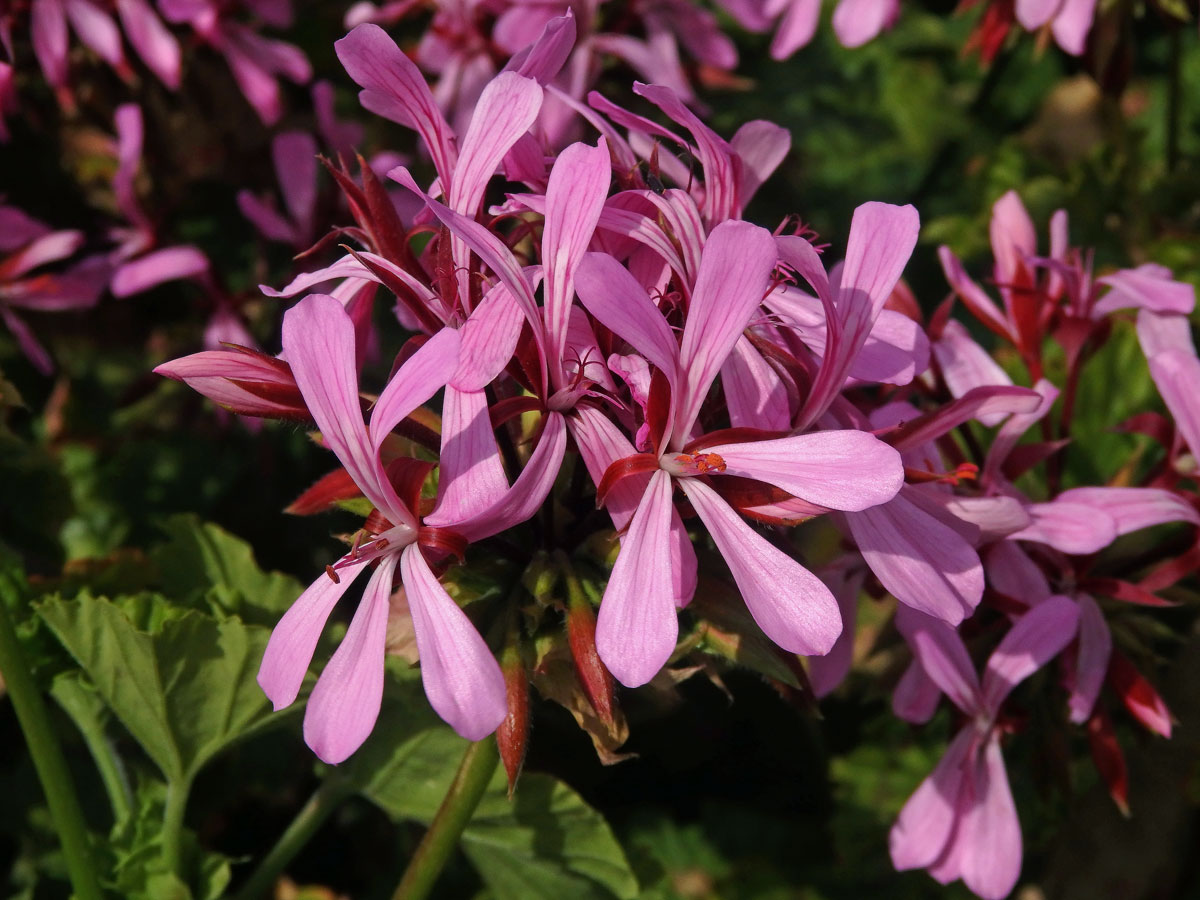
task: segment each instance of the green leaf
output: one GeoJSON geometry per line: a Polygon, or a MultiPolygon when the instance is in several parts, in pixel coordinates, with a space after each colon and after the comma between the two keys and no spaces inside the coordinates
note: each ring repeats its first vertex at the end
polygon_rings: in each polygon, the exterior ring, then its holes
{"type": "Polygon", "coordinates": [[[200,522],[195,516],[180,515],[169,518],[163,528],[170,538],[150,554],[160,570],[163,592],[174,598],[196,601],[201,598],[254,624],[272,625],[302,592],[303,586],[293,578],[282,573],[262,571],[256,562],[250,545],[213,524],[200,522]]]}
{"type": "MultiPolygon", "coordinates": [[[[623,852],[602,816],[566,785],[546,774],[523,774],[510,802],[504,773],[498,770],[462,838],[462,848],[498,900],[558,900],[565,897],[592,900],[636,897],[639,888],[623,852]]],[[[362,793],[394,818],[430,822],[437,811],[457,769],[467,743],[441,724],[413,731],[413,720],[382,715],[376,733],[347,767],[360,780],[362,793]]]]}
{"type": "Polygon", "coordinates": [[[204,764],[227,745],[263,725],[268,719],[269,705],[254,679],[269,633],[233,618],[221,621],[191,610],[175,616],[157,616],[156,631],[140,630],[121,607],[109,600],[85,593],[73,601],[55,597],[39,605],[39,614],[84,670],[117,717],[171,782],[187,783],[204,764]]]}

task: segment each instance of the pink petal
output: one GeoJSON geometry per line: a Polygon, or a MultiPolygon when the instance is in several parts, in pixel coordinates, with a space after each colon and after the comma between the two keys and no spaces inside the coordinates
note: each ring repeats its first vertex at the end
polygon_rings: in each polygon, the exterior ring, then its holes
{"type": "MultiPolygon", "coordinates": [[[[957,398],[962,398],[972,390],[980,387],[1009,385],[1013,382],[987,351],[972,339],[964,326],[953,320],[947,323],[941,338],[933,343],[931,348],[950,393],[957,398]]],[[[987,427],[994,427],[1006,418],[1007,411],[979,414],[978,420],[987,427]]]]}
{"type": "MultiPolygon", "coordinates": [[[[521,75],[534,80],[543,86],[554,79],[566,63],[575,45],[577,30],[574,12],[568,7],[564,15],[551,18],[545,25],[541,33],[532,43],[515,53],[505,67],[504,71],[515,71],[521,75]]],[[[493,36],[500,30],[502,16],[498,21],[493,36]]]]}
{"type": "Polygon", "coordinates": [[[54,370],[53,361],[49,354],[37,339],[27,324],[14,313],[4,304],[0,304],[0,318],[16,339],[21,350],[38,371],[45,375],[51,374],[54,370]]]}
{"type": "Polygon", "coordinates": [[[778,431],[790,430],[791,414],[787,389],[781,377],[754,347],[748,338],[742,334],[721,369],[721,379],[732,426],[760,428],[778,431]]]}
{"type": "Polygon", "coordinates": [[[499,665],[470,620],[433,575],[418,546],[410,544],[401,555],[401,572],[409,603],[420,659],[422,679],[431,707],[461,736],[470,740],[480,740],[494,731],[507,715],[505,683],[499,665]]]}
{"type": "Polygon", "coordinates": [[[897,683],[892,700],[892,710],[897,717],[912,724],[921,724],[929,721],[935,713],[942,695],[941,689],[928,675],[918,660],[914,659],[905,670],[897,683]]]}
{"type": "Polygon", "coordinates": [[[809,43],[815,34],[820,16],[821,3],[817,0],[790,0],[770,45],[770,57],[775,60],[784,60],[790,57],[795,51],[809,43]]]}
{"type": "Polygon", "coordinates": [[[576,273],[575,288],[583,305],[602,325],[627,342],[674,383],[677,365],[678,350],[675,338],[663,315],[630,273],[613,258],[604,253],[586,253],[576,273]]]}
{"type": "Polygon", "coordinates": [[[278,134],[272,143],[272,154],[274,166],[285,204],[291,216],[305,236],[312,230],[317,198],[318,152],[315,140],[308,132],[295,131],[278,134]]]}
{"type": "Polygon", "coordinates": [[[962,820],[960,840],[963,847],[961,858],[961,876],[966,886],[984,900],[1003,900],[1010,895],[1020,876],[1022,860],[1022,840],[1019,822],[998,740],[993,737],[986,742],[981,756],[975,760],[971,768],[973,803],[962,820]]]}
{"type": "MultiPolygon", "coordinates": [[[[415,519],[395,494],[363,421],[357,384],[356,341],[353,323],[340,301],[326,295],[311,294],[286,312],[283,323],[283,347],[297,384],[328,446],[332,449],[366,497],[393,523],[416,527],[415,519]]],[[[389,390],[401,391],[389,384],[389,390]]]]}
{"type": "Polygon", "coordinates": [[[1018,194],[1010,189],[993,204],[992,218],[988,227],[995,260],[994,279],[1002,288],[1002,292],[1013,283],[1019,269],[1025,265],[1026,259],[1037,255],[1037,238],[1033,223],[1018,194]]]}
{"type": "Polygon", "coordinates": [[[713,230],[706,244],[681,341],[679,359],[681,397],[674,422],[673,438],[677,445],[685,443],[713,380],[765,296],[776,259],[775,243],[769,231],[746,222],[726,220],[713,230]]]}
{"type": "Polygon", "coordinates": [[[988,660],[982,681],[984,701],[989,712],[994,714],[1014,687],[1043,666],[1074,639],[1080,613],[1079,608],[1070,598],[1061,595],[1051,597],[1030,608],[1009,631],[988,660]]]}
{"type": "Polygon", "coordinates": [[[1079,605],[1078,640],[1073,688],[1069,700],[1070,721],[1081,725],[1090,717],[1105,680],[1112,651],[1112,635],[1101,611],[1095,601],[1085,594],[1076,594],[1076,601],[1079,605]]]}
{"type": "Polygon", "coordinates": [[[35,239],[19,251],[7,257],[0,265],[0,278],[6,281],[11,281],[40,266],[61,260],[73,254],[83,244],[84,238],[82,232],[70,230],[52,232],[35,239]]]}
{"type": "Polygon", "coordinates": [[[451,381],[454,387],[462,391],[481,391],[499,376],[513,356],[525,320],[522,310],[507,287],[501,282],[491,288],[460,329],[461,342],[459,367],[451,381]]]}
{"type": "Polygon", "coordinates": [[[1062,6],[1052,23],[1051,29],[1057,44],[1066,52],[1076,56],[1082,55],[1086,48],[1087,38],[1092,26],[1096,8],[1096,0],[1063,0],[1062,6]]]}
{"type": "MultiPolygon", "coordinates": [[[[571,145],[560,153],[551,172],[547,191],[545,222],[542,243],[545,277],[545,319],[551,359],[564,360],[570,311],[572,307],[576,272],[594,232],[610,186],[611,164],[607,148],[602,137],[595,148],[581,143],[571,145]]],[[[561,365],[552,367],[558,389],[564,386],[561,365]]]]}
{"type": "Polygon", "coordinates": [[[1200,455],[1200,363],[1195,354],[1188,354],[1179,350],[1168,350],[1150,358],[1149,366],[1152,377],[1185,442],[1193,455],[1200,455]]]}
{"type": "Polygon", "coordinates": [[[713,489],[693,478],[682,478],[679,482],[726,562],[752,616],[768,637],[786,651],[808,655],[824,655],[832,648],[842,629],[841,614],[834,596],[819,579],[748,526],[713,489]]]}
{"type": "Polygon", "coordinates": [[[31,11],[31,37],[35,56],[47,80],[52,86],[59,87],[65,85],[68,79],[68,33],[63,0],[33,0],[31,11]]]}
{"type": "Polygon", "coordinates": [[[984,585],[983,571],[976,551],[957,531],[932,516],[918,504],[917,494],[907,485],[889,503],[844,516],[854,539],[868,565],[888,591],[908,606],[955,625],[972,612],[981,599],[984,585]]]}
{"type": "Polygon", "coordinates": [[[988,579],[993,588],[1005,596],[1036,605],[1051,595],[1049,584],[1044,574],[1017,542],[1002,539],[986,549],[986,567],[988,579]]]}
{"type": "Polygon", "coordinates": [[[973,388],[957,400],[944,405],[934,412],[913,420],[913,424],[903,429],[893,440],[893,445],[905,453],[942,436],[967,421],[977,419],[982,422],[997,415],[1001,418],[1011,413],[1027,413],[1039,408],[1044,401],[1041,396],[1028,388],[998,386],[973,388]]]}
{"type": "MultiPolygon", "coordinates": [[[[737,208],[742,211],[748,206],[755,193],[783,161],[791,147],[791,136],[788,130],[774,123],[763,120],[753,120],[741,126],[730,141],[730,146],[741,162],[740,173],[737,189],[737,208]]],[[[777,31],[776,42],[780,38],[777,31]]]]}
{"type": "Polygon", "coordinates": [[[949,698],[961,710],[970,716],[976,716],[984,711],[983,699],[974,666],[958,633],[944,622],[901,605],[896,611],[895,623],[927,675],[949,698]]]}
{"type": "Polygon", "coordinates": [[[1098,509],[1115,519],[1118,536],[1152,526],[1172,522],[1186,522],[1200,526],[1200,515],[1184,497],[1171,491],[1156,488],[1120,487],[1072,488],[1059,494],[1058,499],[1067,502],[1084,504],[1098,509]]]}
{"type": "MultiPolygon", "coordinates": [[[[569,420],[572,436],[594,484],[598,485],[610,464],[638,452],[625,436],[600,410],[590,406],[578,406],[569,420]]],[[[605,505],[617,530],[625,529],[640,501],[650,476],[632,476],[619,483],[610,491],[605,505]]]]}
{"type": "Polygon", "coordinates": [[[300,243],[302,239],[297,234],[295,227],[269,204],[256,196],[247,189],[243,189],[238,192],[236,199],[240,211],[267,240],[283,243],[300,243]]]}
{"type": "Polygon", "coordinates": [[[392,377],[380,395],[371,414],[370,435],[375,448],[380,448],[393,428],[445,385],[458,367],[460,338],[456,330],[447,328],[440,331],[423,344],[401,367],[392,377]]]}
{"type": "Polygon", "coordinates": [[[117,0],[116,6],[125,34],[147,67],[170,89],[177,90],[180,84],[181,70],[181,53],[179,44],[146,0],[117,0]]]}
{"type": "Polygon", "coordinates": [[[873,39],[885,28],[894,22],[899,12],[899,0],[840,0],[834,12],[832,22],[834,30],[841,44],[849,48],[859,47],[873,39]]]}
{"type": "Polygon", "coordinates": [[[65,10],[73,28],[81,41],[111,66],[120,66],[124,61],[124,57],[120,33],[111,16],[87,0],[64,0],[65,10]]]}
{"type": "Polygon", "coordinates": [[[706,447],[706,452],[722,456],[729,473],[768,482],[808,502],[834,509],[858,511],[891,501],[904,482],[903,465],[898,451],[868,433],[855,430],[817,432],[778,439],[706,447]]]}
{"type": "Polygon", "coordinates": [[[416,66],[380,27],[370,24],[360,24],[345,37],[335,43],[335,51],[350,77],[364,89],[360,94],[360,101],[368,110],[417,131],[428,149],[443,184],[451,184],[456,158],[452,131],[437,106],[424,77],[416,66]]]}
{"type": "MultiPolygon", "coordinates": [[[[948,283],[974,315],[999,334],[1012,335],[1004,314],[988,296],[967,274],[960,260],[948,247],[941,245],[938,250],[939,260],[948,283]]],[[[986,383],[998,383],[993,381],[986,383]]]]}
{"type": "Polygon", "coordinates": [[[958,802],[969,764],[969,756],[975,737],[972,728],[960,730],[933,771],[921,784],[905,804],[889,834],[889,850],[895,868],[899,870],[928,867],[937,861],[944,851],[954,832],[958,815],[958,802]]]}
{"type": "Polygon", "coordinates": [[[1046,544],[1068,554],[1085,555],[1097,552],[1110,544],[1117,537],[1117,526],[1112,516],[1091,506],[1056,499],[1052,502],[1031,504],[1028,509],[1033,521],[1029,526],[1010,535],[1011,539],[1032,541],[1046,544]]]}
{"type": "Polygon", "coordinates": [[[389,554],[383,558],[369,581],[346,634],[320,676],[307,704],[303,728],[305,741],[318,757],[327,763],[335,765],[342,762],[358,749],[374,728],[382,703],[387,625],[393,576],[396,564],[395,554],[389,554]]]}
{"type": "Polygon", "coordinates": [[[273,74],[254,57],[246,52],[233,41],[225,41],[221,46],[230,69],[243,95],[265,125],[274,125],[282,115],[282,107],[279,85],[273,74]]]}
{"type": "Polygon", "coordinates": [[[198,278],[209,271],[209,259],[196,247],[187,245],[159,249],[120,266],[114,274],[110,283],[110,289],[115,297],[128,297],[150,289],[165,282],[181,279],[198,278]]]}
{"type": "Polygon", "coordinates": [[[1191,326],[1187,317],[1175,314],[1158,314],[1146,309],[1138,311],[1136,326],[1139,342],[1145,356],[1149,359],[1167,350],[1178,350],[1190,356],[1196,356],[1196,348],[1191,335],[1191,326]]]}
{"type": "Polygon", "coordinates": [[[1033,386],[1042,399],[1038,406],[1028,412],[1014,414],[1001,426],[988,450],[983,471],[985,482],[1003,483],[1002,465],[1023,435],[1037,422],[1049,414],[1059,394],[1058,389],[1043,377],[1033,386]]]}
{"type": "Polygon", "coordinates": [[[276,625],[267,644],[257,677],[258,683],[277,711],[289,706],[297,697],[328,618],[337,602],[364,570],[365,562],[349,563],[340,569],[338,583],[323,572],[293,603],[276,625]]]}
{"type": "Polygon", "coordinates": [[[628,687],[636,687],[646,683],[658,673],[674,651],[678,630],[673,592],[670,547],[672,479],[665,471],[659,470],[653,473],[624,537],[601,603],[596,625],[596,646],[601,659],[617,680],[628,687]]]}
{"type": "Polygon", "coordinates": [[[117,170],[113,177],[113,188],[120,211],[130,222],[151,233],[153,229],[139,205],[134,184],[139,166],[143,144],[143,123],[141,110],[136,104],[128,103],[118,107],[114,115],[117,140],[117,170]]]}
{"type": "Polygon", "coordinates": [[[1016,18],[1026,30],[1033,31],[1050,21],[1058,10],[1062,0],[1016,0],[1015,10],[1016,18]]]}
{"type": "Polygon", "coordinates": [[[1174,280],[1170,270],[1162,266],[1150,263],[1132,269],[1125,269],[1097,280],[1112,289],[1092,308],[1093,317],[1098,317],[1119,309],[1133,308],[1144,309],[1160,314],[1190,315],[1195,305],[1195,289],[1191,284],[1174,280]]]}
{"type": "Polygon", "coordinates": [[[842,622],[842,632],[827,655],[809,657],[808,664],[809,679],[815,695],[819,698],[827,696],[841,684],[850,670],[853,658],[856,629],[857,601],[863,579],[861,569],[857,572],[849,572],[844,568],[838,570],[822,572],[820,576],[837,601],[842,622]]]}
{"type": "Polygon", "coordinates": [[[489,417],[486,397],[483,391],[463,392],[448,385],[443,403],[441,452],[439,463],[439,486],[437,503],[428,520],[431,524],[464,520],[496,502],[509,488],[489,417]]]}
{"type": "Polygon", "coordinates": [[[25,244],[51,233],[50,227],[28,215],[16,207],[0,205],[0,252],[10,252],[25,244]]]}

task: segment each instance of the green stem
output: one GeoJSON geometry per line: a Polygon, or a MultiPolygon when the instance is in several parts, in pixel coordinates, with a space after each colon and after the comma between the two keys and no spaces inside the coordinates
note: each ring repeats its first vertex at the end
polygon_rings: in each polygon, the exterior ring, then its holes
{"type": "Polygon", "coordinates": [[[115,822],[120,823],[126,821],[132,813],[132,793],[128,779],[105,728],[105,724],[94,705],[87,701],[86,690],[77,678],[64,679],[60,676],[51,688],[51,692],[60,705],[72,718],[92,756],[109,800],[115,822]]]}
{"type": "MultiPolygon", "coordinates": [[[[0,597],[0,668],[50,809],[51,815],[60,838],[70,880],[78,900],[101,900],[102,896],[95,872],[87,831],[72,779],[49,719],[44,701],[30,674],[4,599],[0,597]]],[[[7,594],[12,585],[5,578],[0,584],[7,594]]]]}
{"type": "Polygon", "coordinates": [[[497,745],[491,737],[468,746],[452,783],[439,809],[411,859],[400,883],[393,894],[393,900],[423,900],[427,896],[454,850],[463,831],[478,805],[499,761],[497,745]]]}
{"type": "Polygon", "coordinates": [[[165,805],[162,836],[163,840],[163,860],[168,870],[182,877],[182,851],[184,818],[191,782],[190,777],[183,780],[173,780],[168,782],[165,805]]]}
{"type": "Polygon", "coordinates": [[[233,900],[256,900],[268,894],[285,868],[307,844],[336,808],[355,791],[349,780],[332,774],[316,790],[269,852],[261,861],[235,896],[233,900]]]}

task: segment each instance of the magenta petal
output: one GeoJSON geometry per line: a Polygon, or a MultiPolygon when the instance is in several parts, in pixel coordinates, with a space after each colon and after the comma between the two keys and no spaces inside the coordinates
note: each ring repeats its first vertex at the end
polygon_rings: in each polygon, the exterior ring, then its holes
{"type": "Polygon", "coordinates": [[[1004,286],[1013,284],[1019,268],[1024,267],[1028,258],[1037,255],[1036,232],[1031,218],[1017,193],[1010,189],[994,203],[989,230],[995,260],[994,277],[1004,294],[1007,290],[1004,286]]]}
{"type": "Polygon", "coordinates": [[[833,509],[858,511],[891,501],[904,482],[903,466],[899,452],[866,432],[854,430],[817,432],[777,439],[713,446],[705,450],[722,457],[728,473],[767,482],[809,502],[833,509]]]}
{"type": "Polygon", "coordinates": [[[1071,722],[1078,724],[1086,722],[1091,714],[1104,683],[1112,650],[1112,635],[1101,611],[1095,601],[1085,594],[1077,594],[1076,599],[1079,606],[1078,636],[1074,682],[1068,705],[1071,722]]]}
{"type": "Polygon", "coordinates": [[[1181,350],[1171,349],[1149,358],[1149,366],[1152,377],[1185,442],[1193,455],[1200,455],[1200,362],[1194,353],[1189,354],[1181,350]]]}
{"type": "Polygon", "coordinates": [[[187,245],[159,249],[120,266],[113,275],[110,286],[113,296],[128,297],[169,281],[181,279],[195,278],[207,272],[209,267],[208,258],[197,247],[187,245]]]}
{"type": "Polygon", "coordinates": [[[307,705],[303,728],[305,741],[318,757],[329,764],[340,764],[359,748],[373,729],[381,707],[384,678],[385,651],[389,602],[396,559],[393,554],[384,557],[371,577],[345,636],[318,679],[307,705]]]}
{"type": "Polygon", "coordinates": [[[806,655],[824,655],[832,648],[842,629],[841,615],[836,600],[821,580],[749,527],[712,488],[695,479],[683,478],[679,482],[726,562],[752,616],[768,637],[785,650],[806,655]]]}
{"type": "Polygon", "coordinates": [[[1084,504],[1100,510],[1115,519],[1118,536],[1152,526],[1172,522],[1187,522],[1194,525],[1200,525],[1200,515],[1182,495],[1161,488],[1119,487],[1086,487],[1067,490],[1058,495],[1058,499],[1065,502],[1084,504]]]}
{"type": "Polygon", "coordinates": [[[1000,540],[986,549],[986,567],[988,579],[994,589],[1007,597],[1035,604],[1049,597],[1051,593],[1048,581],[1042,571],[1015,541],[1000,540]]]}
{"type": "Polygon", "coordinates": [[[983,571],[976,551],[956,530],[935,518],[919,505],[913,488],[905,485],[891,502],[859,512],[846,514],[845,519],[868,565],[888,591],[908,606],[956,625],[977,606],[982,596],[984,584],[983,571]]]}
{"type": "Polygon", "coordinates": [[[814,35],[819,21],[821,5],[820,0],[790,0],[770,45],[770,57],[776,60],[784,60],[790,57],[795,51],[808,44],[814,35]]]}
{"type": "Polygon", "coordinates": [[[1116,520],[1105,512],[1094,507],[1078,503],[1062,501],[1057,498],[1052,502],[1031,504],[1028,509],[1033,521],[1029,526],[1010,535],[1011,539],[1032,541],[1046,544],[1065,553],[1076,555],[1085,555],[1097,552],[1110,544],[1117,536],[1116,520]]]}
{"type": "Polygon", "coordinates": [[[994,714],[1014,687],[1043,666],[1074,639],[1080,612],[1078,605],[1068,597],[1055,595],[1030,608],[1009,631],[988,660],[982,682],[984,701],[989,712],[994,714]]]}
{"type": "Polygon", "coordinates": [[[847,571],[843,568],[820,573],[822,580],[830,590],[838,604],[843,626],[842,631],[831,650],[826,655],[810,657],[808,661],[809,678],[815,695],[819,698],[825,697],[840,685],[851,668],[856,630],[857,600],[863,579],[861,574],[847,571]]]}
{"type": "Polygon", "coordinates": [[[616,679],[626,686],[636,687],[646,683],[658,673],[674,651],[678,630],[671,569],[672,480],[665,471],[659,470],[652,475],[625,535],[601,603],[596,626],[596,647],[600,657],[616,679]]]}
{"type": "Polygon", "coordinates": [[[64,0],[64,6],[69,20],[79,39],[109,65],[116,67],[123,63],[124,56],[120,32],[111,16],[87,0],[64,0]]]}
{"type": "Polygon", "coordinates": [[[900,871],[930,866],[940,858],[953,834],[958,813],[959,800],[969,764],[969,756],[975,736],[971,728],[960,730],[933,771],[921,784],[905,804],[889,835],[889,849],[894,866],[900,871]]]}
{"type": "MultiPolygon", "coordinates": [[[[976,316],[998,333],[1007,335],[1011,333],[1008,323],[1004,315],[987,294],[970,278],[958,257],[947,247],[943,245],[938,248],[939,260],[948,283],[956,293],[976,316]]],[[[960,325],[952,320],[948,325],[952,324],[961,329],[960,325]]]]}
{"type": "Polygon", "coordinates": [[[897,17],[899,10],[899,0],[840,0],[834,12],[832,22],[834,30],[841,44],[849,48],[859,47],[873,39],[897,17]]]}
{"type": "Polygon", "coordinates": [[[64,230],[49,233],[37,238],[4,260],[3,275],[6,281],[15,279],[37,267],[64,259],[74,253],[84,243],[84,236],[81,232],[73,230],[64,230]]]}
{"type": "Polygon", "coordinates": [[[489,385],[504,369],[514,354],[524,321],[524,314],[508,288],[501,282],[491,288],[460,329],[461,340],[459,366],[450,383],[460,391],[480,391],[489,385]]]}
{"type": "Polygon", "coordinates": [[[401,555],[401,572],[409,603],[420,659],[422,679],[431,707],[461,736],[470,740],[480,740],[494,731],[507,714],[505,684],[499,665],[470,620],[433,575],[418,546],[410,544],[401,555]]]}
{"type": "MultiPolygon", "coordinates": [[[[957,398],[962,398],[973,389],[982,387],[1011,385],[1011,379],[984,349],[970,337],[965,327],[955,320],[946,324],[941,338],[933,343],[931,348],[950,393],[957,398]]],[[[1000,423],[1007,416],[1007,411],[981,413],[976,417],[985,425],[991,427],[1000,423]]]]}
{"type": "Polygon", "coordinates": [[[918,660],[914,659],[905,670],[898,682],[894,691],[892,701],[892,710],[898,718],[913,724],[921,724],[929,721],[936,711],[942,695],[941,689],[928,675],[918,660]]]}
{"type": "Polygon", "coordinates": [[[674,439],[679,445],[686,441],[713,380],[765,296],[776,259],[775,241],[768,230],[740,221],[725,221],[712,231],[705,246],[681,341],[679,358],[681,395],[675,418],[674,439]]]}
{"type": "Polygon", "coordinates": [[[125,34],[143,61],[168,88],[175,90],[179,88],[181,72],[181,51],[178,43],[146,0],[117,0],[117,9],[125,34]]]}
{"type": "Polygon", "coordinates": [[[483,391],[462,392],[448,385],[443,403],[441,447],[437,504],[426,522],[434,525],[444,522],[460,522],[494,504],[509,488],[500,457],[488,411],[487,399],[483,391]]]}
{"type": "Polygon", "coordinates": [[[63,0],[33,0],[31,11],[31,39],[35,55],[47,81],[54,87],[66,86],[68,78],[68,33],[63,0]]]}
{"type": "Polygon", "coordinates": [[[961,876],[966,886],[984,900],[1004,900],[1012,891],[1020,876],[1022,857],[1022,840],[1019,820],[1009,785],[999,743],[993,736],[987,742],[971,768],[973,803],[960,824],[963,850],[961,857],[961,876]]]}
{"type": "Polygon", "coordinates": [[[1092,26],[1097,4],[1096,0],[1063,0],[1062,6],[1051,24],[1051,29],[1056,42],[1064,51],[1076,56],[1082,55],[1086,48],[1087,38],[1092,26]]]}
{"type": "Polygon", "coordinates": [[[944,622],[906,607],[897,607],[895,623],[928,676],[950,699],[959,709],[974,717],[984,711],[983,698],[973,664],[958,633],[944,622]]]}
{"type": "MultiPolygon", "coordinates": [[[[791,135],[788,130],[774,123],[763,120],[753,120],[741,126],[729,142],[741,163],[740,176],[737,193],[737,207],[743,211],[759,188],[783,161],[791,147],[791,135]]],[[[779,42],[779,31],[774,41],[779,42]]]]}
{"type": "Polygon", "coordinates": [[[308,132],[295,131],[278,134],[272,143],[272,154],[274,166],[286,207],[289,213],[300,229],[302,237],[308,237],[312,227],[317,199],[318,151],[315,139],[308,132]]]}

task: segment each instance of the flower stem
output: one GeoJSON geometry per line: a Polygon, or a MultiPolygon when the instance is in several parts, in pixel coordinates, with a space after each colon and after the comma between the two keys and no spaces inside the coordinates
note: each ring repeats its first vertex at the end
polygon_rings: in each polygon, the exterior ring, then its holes
{"type": "Polygon", "coordinates": [[[425,900],[457,844],[462,833],[478,805],[499,761],[497,746],[493,739],[486,738],[468,746],[452,783],[439,809],[411,859],[400,883],[393,894],[393,900],[425,900]]]}
{"type": "MultiPolygon", "coordinates": [[[[48,716],[45,703],[27,667],[6,603],[0,597],[0,668],[50,809],[51,815],[61,842],[70,880],[78,900],[101,900],[102,896],[96,876],[86,827],[70,773],[48,716]]],[[[7,594],[13,589],[9,578],[0,578],[0,588],[7,594]]]]}
{"type": "Polygon", "coordinates": [[[287,866],[307,844],[336,808],[346,799],[354,793],[353,785],[349,780],[336,774],[332,774],[321,783],[266,856],[262,859],[235,896],[233,900],[256,900],[267,895],[287,866]]]}
{"type": "Polygon", "coordinates": [[[163,860],[168,870],[182,877],[182,854],[184,819],[187,801],[190,790],[190,779],[185,780],[172,780],[168,782],[163,820],[162,838],[163,846],[163,860]]]}

